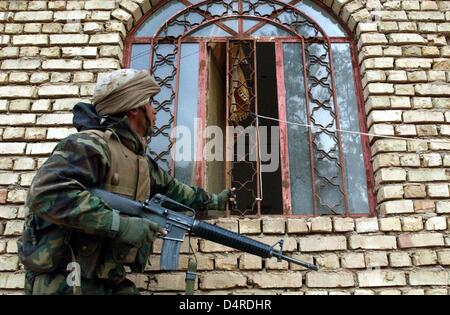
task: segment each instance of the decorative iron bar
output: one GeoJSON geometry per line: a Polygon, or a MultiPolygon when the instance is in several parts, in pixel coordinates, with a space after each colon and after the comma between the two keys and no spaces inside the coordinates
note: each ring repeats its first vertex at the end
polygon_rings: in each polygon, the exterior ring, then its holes
{"type": "Polygon", "coordinates": [[[228,83],[227,98],[228,115],[227,119],[228,125],[235,127],[232,134],[227,134],[227,137],[233,137],[233,160],[228,165],[227,174],[232,187],[236,188],[237,201],[238,207],[234,213],[239,215],[252,214],[259,214],[260,207],[259,202],[260,193],[259,190],[258,150],[258,143],[255,131],[256,123],[256,119],[249,113],[257,111],[256,88],[256,66],[255,62],[256,54],[256,45],[255,41],[239,41],[233,40],[228,43],[227,54],[228,61],[227,78],[228,83]],[[245,152],[238,151],[243,149],[242,143],[245,143],[245,152]],[[253,128],[245,129],[252,126],[253,128]]]}

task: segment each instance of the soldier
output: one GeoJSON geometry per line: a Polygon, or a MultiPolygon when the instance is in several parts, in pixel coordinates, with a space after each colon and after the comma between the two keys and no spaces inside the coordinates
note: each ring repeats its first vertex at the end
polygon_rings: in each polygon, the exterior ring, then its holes
{"type": "Polygon", "coordinates": [[[97,187],[141,201],[160,193],[198,210],[216,209],[223,210],[230,199],[230,190],[226,189],[217,195],[208,193],[197,187],[191,187],[180,182],[164,171],[145,153],[146,147],[145,139],[151,135],[156,114],[151,105],[151,99],[161,89],[147,71],[139,71],[131,69],[121,69],[113,72],[100,79],[94,90],[93,105],[79,102],[74,109],[74,124],[79,132],[69,136],[58,143],[51,155],[38,171],[31,185],[25,206],[27,212],[23,237],[18,241],[19,255],[26,270],[25,290],[27,294],[76,294],[80,288],[69,281],[67,266],[72,262],[72,266],[79,266],[81,274],[81,293],[86,294],[139,294],[138,290],[126,276],[124,265],[129,266],[133,272],[142,272],[151,253],[153,241],[157,235],[164,232],[157,224],[138,218],[123,216],[87,191],[89,187],[97,187]]]}

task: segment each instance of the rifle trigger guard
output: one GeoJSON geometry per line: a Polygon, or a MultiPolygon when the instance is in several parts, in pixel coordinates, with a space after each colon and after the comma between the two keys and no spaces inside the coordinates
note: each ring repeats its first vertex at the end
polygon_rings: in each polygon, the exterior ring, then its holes
{"type": "Polygon", "coordinates": [[[274,247],[278,245],[280,246],[280,250],[279,255],[275,255],[277,256],[277,261],[280,262],[282,261],[281,257],[283,254],[283,247],[284,241],[285,240],[281,239],[279,241],[272,246],[272,249],[276,248],[274,247]]]}

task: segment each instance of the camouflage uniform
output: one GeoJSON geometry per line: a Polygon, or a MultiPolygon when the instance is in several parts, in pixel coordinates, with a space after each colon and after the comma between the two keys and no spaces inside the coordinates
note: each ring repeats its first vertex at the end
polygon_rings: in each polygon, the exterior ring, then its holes
{"type": "MultiPolygon", "coordinates": [[[[119,214],[103,203],[100,199],[89,194],[86,189],[90,187],[104,187],[106,174],[111,166],[111,151],[103,138],[94,134],[81,132],[71,135],[63,140],[57,145],[52,154],[39,170],[33,180],[25,206],[27,211],[24,234],[18,244],[21,258],[26,257],[26,294],[71,294],[74,289],[66,284],[66,265],[74,259],[81,265],[82,272],[81,287],[83,294],[135,294],[139,293],[132,282],[125,278],[124,259],[131,247],[117,240],[119,214]]],[[[182,203],[199,210],[213,208],[218,196],[212,194],[207,194],[204,190],[181,183],[166,172],[160,169],[154,161],[146,157],[150,176],[150,196],[161,193],[182,203]]],[[[143,157],[145,147],[140,137],[136,135],[126,123],[121,123],[111,129],[125,147],[143,157]]],[[[142,273],[151,250],[152,244],[147,244],[137,252],[136,260],[129,265],[133,271],[142,273]]]]}

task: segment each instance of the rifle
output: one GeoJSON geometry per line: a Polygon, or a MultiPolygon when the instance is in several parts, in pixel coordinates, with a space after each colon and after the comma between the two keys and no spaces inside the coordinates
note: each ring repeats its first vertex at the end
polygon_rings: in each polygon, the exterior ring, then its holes
{"type": "Polygon", "coordinates": [[[217,226],[195,219],[195,210],[175,201],[161,194],[156,194],[153,198],[142,203],[104,190],[95,188],[90,190],[90,193],[102,199],[109,207],[129,216],[139,217],[144,218],[159,224],[162,227],[167,230],[167,234],[163,237],[163,242],[160,261],[160,266],[161,270],[177,270],[180,247],[185,237],[186,233],[245,252],[264,258],[276,257],[278,261],[285,260],[313,270],[318,270],[318,266],[286,256],[283,252],[283,239],[272,246],[260,242],[250,238],[217,226]],[[274,248],[277,244],[281,247],[278,250],[274,248]],[[189,213],[188,215],[181,213],[183,212],[189,213]]]}

